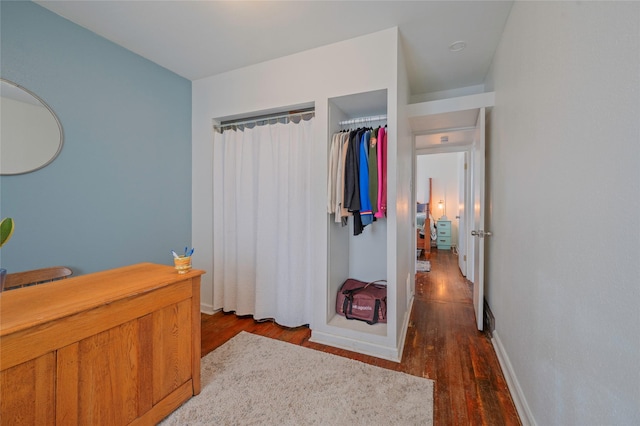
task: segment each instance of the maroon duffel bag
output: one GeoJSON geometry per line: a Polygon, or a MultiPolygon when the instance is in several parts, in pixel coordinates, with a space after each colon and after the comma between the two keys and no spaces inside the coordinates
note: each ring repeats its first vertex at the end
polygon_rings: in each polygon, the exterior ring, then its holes
{"type": "Polygon", "coordinates": [[[367,322],[368,324],[383,323],[387,323],[387,285],[377,284],[386,280],[376,281],[369,283],[353,279],[347,279],[342,285],[338,291],[336,299],[336,311],[339,315],[343,315],[348,319],[354,319],[367,322]]]}

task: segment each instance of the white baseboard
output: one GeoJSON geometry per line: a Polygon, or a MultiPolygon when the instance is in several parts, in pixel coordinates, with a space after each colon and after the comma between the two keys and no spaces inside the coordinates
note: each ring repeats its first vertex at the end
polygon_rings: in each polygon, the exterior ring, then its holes
{"type": "Polygon", "coordinates": [[[521,387],[518,381],[508,356],[499,338],[497,331],[494,330],[492,334],[492,342],[510,392],[515,406],[523,426],[538,426],[529,407],[521,387]]]}
{"type": "Polygon", "coordinates": [[[203,304],[201,303],[200,311],[205,314],[212,315],[220,310],[221,309],[214,309],[212,305],[207,304],[203,304]]]}
{"type": "Polygon", "coordinates": [[[408,304],[408,308],[405,314],[402,327],[398,345],[398,360],[402,360],[406,337],[408,330],[410,318],[413,306],[414,298],[412,294],[408,304]]]}
{"type": "Polygon", "coordinates": [[[396,362],[401,362],[406,336],[409,324],[411,309],[413,305],[413,297],[411,297],[409,308],[405,314],[397,343],[391,343],[395,346],[390,346],[379,342],[379,338],[387,335],[387,328],[388,324],[377,324],[372,326],[359,321],[349,321],[340,316],[336,315],[327,325],[329,327],[320,327],[315,329],[311,328],[311,335],[309,341],[316,343],[327,345],[396,362]],[[372,339],[360,338],[358,333],[362,333],[363,327],[368,329],[367,335],[372,339]]]}
{"type": "Polygon", "coordinates": [[[311,330],[311,335],[308,341],[351,351],[384,359],[396,362],[400,362],[397,348],[385,346],[336,334],[311,330]]]}

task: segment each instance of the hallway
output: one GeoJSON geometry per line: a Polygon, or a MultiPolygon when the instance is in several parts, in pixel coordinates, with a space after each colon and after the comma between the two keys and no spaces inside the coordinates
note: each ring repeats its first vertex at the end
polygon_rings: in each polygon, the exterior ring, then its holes
{"type": "Polygon", "coordinates": [[[430,259],[432,271],[416,274],[416,291],[410,326],[405,344],[403,364],[411,362],[412,366],[407,365],[403,370],[409,373],[435,379],[435,416],[437,425],[469,424],[510,425],[520,423],[496,355],[488,335],[476,329],[473,302],[473,284],[462,276],[457,264],[459,258],[450,250],[432,249],[430,259]]]}

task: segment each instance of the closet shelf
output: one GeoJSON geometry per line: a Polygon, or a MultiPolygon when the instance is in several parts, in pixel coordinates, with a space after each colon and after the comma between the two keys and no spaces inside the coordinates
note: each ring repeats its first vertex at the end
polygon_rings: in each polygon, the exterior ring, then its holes
{"type": "Polygon", "coordinates": [[[348,330],[380,336],[387,336],[387,324],[383,323],[371,324],[367,324],[366,322],[355,320],[349,320],[342,316],[336,314],[328,323],[329,326],[333,326],[338,327],[342,329],[348,330]]]}
{"type": "Polygon", "coordinates": [[[339,122],[338,125],[341,126],[346,126],[356,124],[368,123],[382,121],[386,121],[387,119],[387,115],[376,115],[378,116],[363,117],[344,120],[339,122]]]}

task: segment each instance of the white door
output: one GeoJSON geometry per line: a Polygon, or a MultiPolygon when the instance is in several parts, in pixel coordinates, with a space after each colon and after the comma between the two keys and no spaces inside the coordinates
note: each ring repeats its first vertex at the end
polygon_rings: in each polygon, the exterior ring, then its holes
{"type": "Polygon", "coordinates": [[[458,260],[459,268],[463,276],[467,276],[466,256],[467,252],[467,241],[468,239],[466,215],[467,179],[467,153],[459,153],[458,174],[458,205],[459,207],[457,219],[458,219],[458,260]]]}
{"type": "Polygon", "coordinates": [[[474,285],[473,300],[476,316],[478,331],[483,329],[484,278],[484,250],[485,236],[492,235],[484,230],[485,222],[485,123],[485,109],[483,106],[479,111],[476,127],[476,133],[474,140],[472,151],[472,181],[471,185],[473,197],[472,201],[473,211],[473,224],[471,234],[473,237],[470,241],[473,250],[473,271],[472,280],[474,285]]]}

